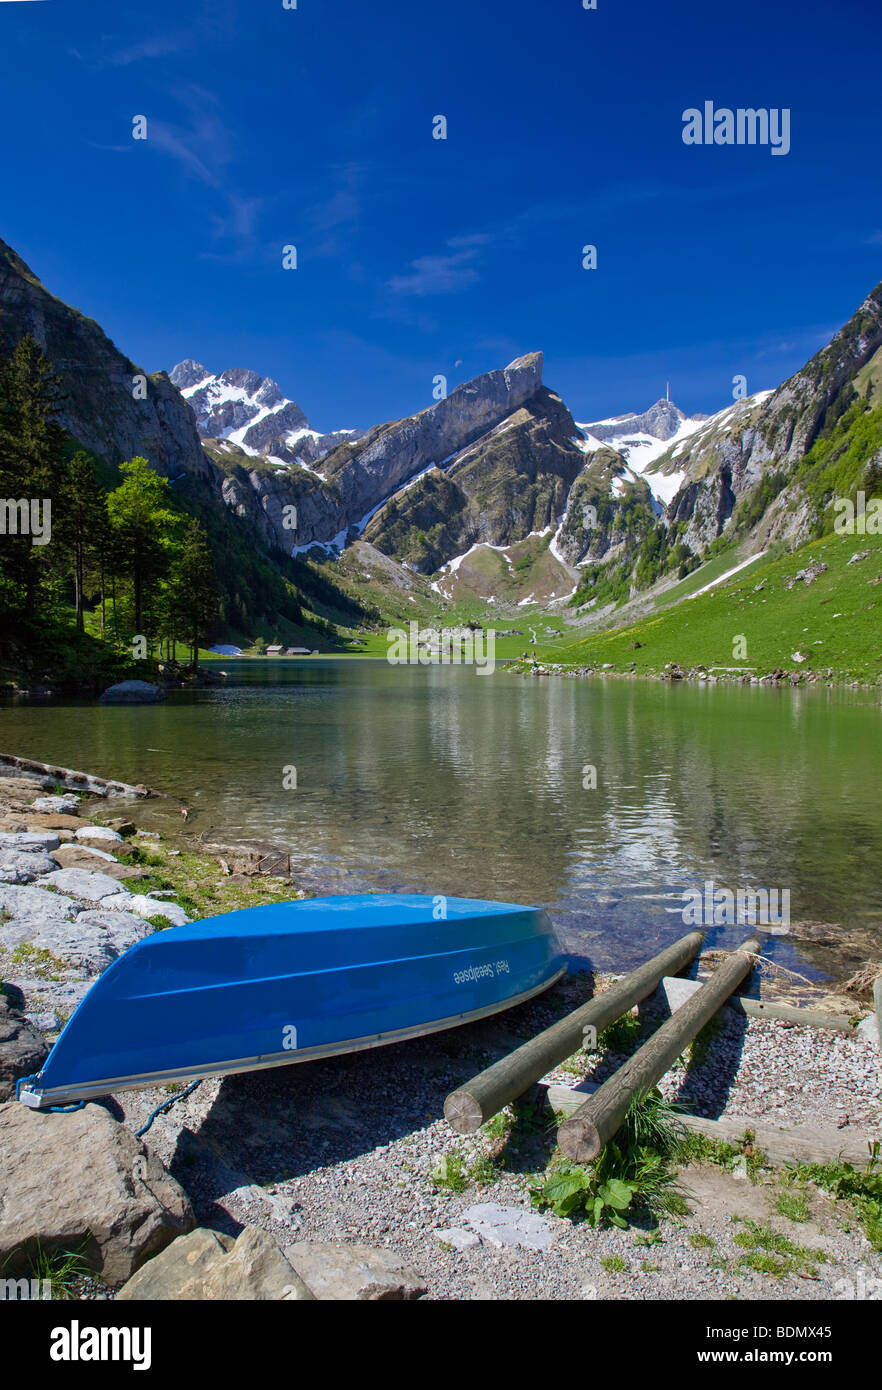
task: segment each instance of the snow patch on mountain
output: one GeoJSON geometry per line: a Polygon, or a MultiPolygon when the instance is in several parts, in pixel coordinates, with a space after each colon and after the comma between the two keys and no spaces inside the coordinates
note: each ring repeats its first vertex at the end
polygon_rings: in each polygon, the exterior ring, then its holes
{"type": "Polygon", "coordinates": [[[246,369],[235,368],[214,374],[192,359],[186,359],[173,368],[168,377],[193,408],[200,437],[230,442],[250,456],[265,458],[277,466],[286,467],[293,463],[308,468],[332,449],[345,440],[360,438],[363,432],[356,430],[339,430],[324,434],[314,429],[300,406],[284,396],[278,384],[272,379],[246,369]]]}

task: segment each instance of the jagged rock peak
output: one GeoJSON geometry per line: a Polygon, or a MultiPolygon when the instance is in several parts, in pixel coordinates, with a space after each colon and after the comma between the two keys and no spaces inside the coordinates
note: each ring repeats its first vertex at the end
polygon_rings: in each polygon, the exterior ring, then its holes
{"type": "Polygon", "coordinates": [[[207,380],[211,374],[203,365],[192,359],[186,359],[176,365],[169,374],[169,378],[173,385],[182,391],[193,387],[207,380]]]}
{"type": "Polygon", "coordinates": [[[619,438],[628,433],[638,433],[647,434],[659,440],[666,441],[674,437],[687,417],[674,403],[665,398],[661,398],[641,414],[632,412],[581,426],[596,438],[605,441],[619,438]]]}

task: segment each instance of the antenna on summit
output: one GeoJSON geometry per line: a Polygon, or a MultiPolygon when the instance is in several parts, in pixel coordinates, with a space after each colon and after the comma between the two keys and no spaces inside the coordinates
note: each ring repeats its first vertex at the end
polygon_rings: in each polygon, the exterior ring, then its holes
{"type": "Polygon", "coordinates": [[[669,380],[666,383],[666,401],[668,402],[670,401],[669,384],[669,380]]]}

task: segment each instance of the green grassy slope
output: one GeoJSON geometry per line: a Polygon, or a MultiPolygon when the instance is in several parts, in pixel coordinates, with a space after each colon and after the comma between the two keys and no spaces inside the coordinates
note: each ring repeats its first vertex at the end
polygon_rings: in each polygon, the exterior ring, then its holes
{"type": "Polygon", "coordinates": [[[670,661],[685,666],[741,667],[748,673],[762,675],[775,669],[832,672],[835,680],[878,680],[882,674],[882,537],[832,534],[779,558],[763,559],[708,591],[641,621],[561,647],[556,659],[569,665],[604,665],[641,674],[661,671],[670,661]],[[788,590],[787,580],[816,561],[827,565],[827,570],[807,586],[801,580],[788,590]],[[744,637],[747,654],[739,658],[734,654],[736,638],[744,637]],[[867,558],[849,565],[853,554],[869,551],[867,558]],[[799,664],[792,656],[797,651],[807,658],[799,664]]]}

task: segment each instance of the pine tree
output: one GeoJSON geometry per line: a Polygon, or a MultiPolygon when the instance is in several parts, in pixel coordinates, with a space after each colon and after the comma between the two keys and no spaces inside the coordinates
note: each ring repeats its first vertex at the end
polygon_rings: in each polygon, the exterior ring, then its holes
{"type": "Polygon", "coordinates": [[[72,571],[74,583],[76,627],[83,631],[83,597],[87,574],[93,562],[101,558],[107,525],[107,496],[97,479],[93,459],[83,451],[78,451],[69,462],[60,492],[60,505],[57,526],[64,562],[72,571]]]}
{"type": "Polygon", "coordinates": [[[175,607],[182,615],[192,654],[192,664],[195,669],[198,664],[199,637],[218,612],[218,592],[212,557],[205,530],[196,518],[190,520],[172,568],[171,586],[175,607]]]}
{"type": "MultiPolygon", "coordinates": [[[[12,504],[27,503],[29,523],[36,505],[47,539],[51,541],[52,517],[56,510],[65,464],[65,433],[56,419],[62,402],[59,379],[54,374],[50,363],[30,335],[23,337],[10,356],[0,363],[0,501],[12,504]]],[[[26,517],[21,507],[17,507],[17,534],[9,534],[11,513],[7,506],[6,533],[0,536],[0,560],[4,576],[21,594],[21,606],[27,621],[39,615],[42,585],[50,567],[50,544],[34,544],[34,537],[22,524],[26,517]]]]}

